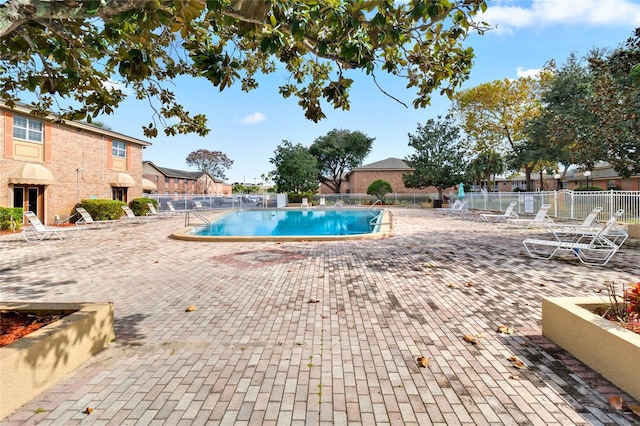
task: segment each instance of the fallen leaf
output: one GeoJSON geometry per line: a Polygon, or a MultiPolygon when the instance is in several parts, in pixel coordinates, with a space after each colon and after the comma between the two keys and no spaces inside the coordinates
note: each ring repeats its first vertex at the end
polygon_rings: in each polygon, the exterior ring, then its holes
{"type": "Polygon", "coordinates": [[[512,361],[517,361],[520,359],[517,356],[513,355],[512,355],[506,359],[509,359],[507,360],[514,362],[512,361]]]}
{"type": "Polygon", "coordinates": [[[540,283],[539,286],[541,287],[545,287],[548,285],[545,283],[540,283]]]}
{"type": "Polygon", "coordinates": [[[522,361],[520,360],[518,360],[513,362],[513,366],[518,369],[522,369],[526,367],[525,363],[522,361]]]}
{"type": "Polygon", "coordinates": [[[640,405],[630,404],[628,406],[631,411],[637,415],[640,416],[640,405]]]}
{"type": "Polygon", "coordinates": [[[419,366],[420,367],[424,367],[424,368],[428,367],[429,363],[429,358],[423,357],[418,357],[416,360],[419,366]]]}
{"type": "Polygon", "coordinates": [[[311,304],[313,303],[317,303],[320,301],[316,299],[309,299],[307,303],[311,304]]]}
{"type": "Polygon", "coordinates": [[[520,376],[516,375],[510,375],[509,378],[513,380],[520,380],[520,376]]]}
{"type": "Polygon", "coordinates": [[[617,410],[621,410],[623,405],[623,401],[622,397],[619,397],[613,396],[609,398],[609,402],[611,406],[617,410]]]}
{"type": "Polygon", "coordinates": [[[197,310],[197,307],[195,305],[191,305],[186,308],[185,312],[192,312],[197,310]]]}
{"type": "Polygon", "coordinates": [[[478,339],[477,337],[473,335],[465,334],[463,337],[464,341],[465,341],[474,345],[478,343],[478,339]]]}
{"type": "Polygon", "coordinates": [[[456,285],[452,283],[448,283],[447,286],[448,287],[456,287],[456,285]]]}
{"type": "Polygon", "coordinates": [[[322,278],[325,276],[323,275],[319,275],[318,278],[322,278]]]}
{"type": "Polygon", "coordinates": [[[509,326],[501,325],[499,325],[497,329],[498,333],[507,334],[513,334],[514,330],[514,328],[509,326]]]}
{"type": "Polygon", "coordinates": [[[601,293],[602,291],[602,289],[593,290],[597,293],[601,293]]]}
{"type": "Polygon", "coordinates": [[[472,287],[473,285],[473,283],[468,282],[464,285],[467,287],[472,287]]]}
{"type": "Polygon", "coordinates": [[[85,409],[85,413],[87,414],[91,414],[93,412],[93,408],[92,407],[88,407],[85,409]]]}

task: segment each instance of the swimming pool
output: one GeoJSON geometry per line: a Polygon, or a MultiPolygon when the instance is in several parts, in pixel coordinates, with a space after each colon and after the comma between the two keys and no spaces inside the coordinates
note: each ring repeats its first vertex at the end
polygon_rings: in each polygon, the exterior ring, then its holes
{"type": "Polygon", "coordinates": [[[390,229],[390,218],[385,219],[385,210],[355,209],[284,209],[268,210],[260,209],[231,211],[212,219],[209,226],[197,226],[173,234],[173,238],[195,240],[224,241],[243,240],[280,240],[284,239],[305,240],[379,238],[386,235],[390,229]]]}

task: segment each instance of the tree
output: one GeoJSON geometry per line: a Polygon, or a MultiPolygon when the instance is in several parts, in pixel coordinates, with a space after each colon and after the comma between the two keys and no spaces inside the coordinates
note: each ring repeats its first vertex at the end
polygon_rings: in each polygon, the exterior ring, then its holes
{"type": "Polygon", "coordinates": [[[505,163],[502,157],[497,152],[490,150],[479,153],[470,163],[467,169],[467,174],[475,181],[482,181],[486,182],[488,191],[492,191],[493,187],[491,178],[493,174],[494,181],[496,175],[505,172],[505,163]]]}
{"type": "Polygon", "coordinates": [[[318,172],[317,160],[305,147],[300,144],[293,144],[286,140],[276,148],[275,156],[269,160],[277,168],[273,173],[273,178],[279,192],[288,192],[299,193],[312,191],[315,192],[318,188],[317,176],[318,172]]]}
{"type": "Polygon", "coordinates": [[[514,155],[517,148],[528,142],[525,126],[531,119],[540,115],[541,111],[541,92],[551,77],[549,73],[544,72],[537,78],[528,77],[515,80],[504,79],[482,84],[467,90],[461,91],[455,95],[453,109],[461,120],[462,128],[467,136],[467,146],[469,150],[479,153],[486,151],[493,151],[504,157],[510,157],[512,166],[517,170],[524,169],[528,186],[531,187],[531,173],[535,164],[527,162],[516,164],[515,160],[523,160],[526,158],[514,155]]]}
{"type": "Polygon", "coordinates": [[[377,179],[371,183],[367,189],[366,194],[376,196],[377,200],[382,201],[385,195],[389,193],[393,192],[391,185],[387,182],[381,179],[377,179]]]}
{"type": "Polygon", "coordinates": [[[319,170],[318,180],[323,183],[335,193],[340,193],[341,186],[345,171],[360,166],[371,150],[372,145],[375,138],[369,138],[364,133],[357,131],[353,132],[345,130],[340,130],[334,129],[324,136],[317,138],[309,148],[309,152],[317,158],[319,170]]]}
{"type": "Polygon", "coordinates": [[[31,106],[38,115],[53,114],[64,120],[91,120],[102,114],[111,114],[130,92],[138,99],[148,99],[153,106],[153,118],[143,129],[146,137],[155,137],[161,125],[166,134],[188,133],[207,134],[206,117],[186,111],[168,87],[180,75],[205,78],[221,91],[237,84],[245,92],[258,87],[257,75],[286,71],[285,80],[278,90],[283,97],[296,96],[307,118],[316,121],[325,118],[320,101],[325,101],[335,108],[349,109],[349,91],[353,82],[348,73],[358,70],[369,76],[375,85],[379,71],[407,79],[407,86],[416,90],[415,108],[428,106],[431,93],[438,89],[449,96],[467,79],[472,66],[473,50],[461,44],[471,32],[483,33],[489,27],[472,19],[487,8],[486,0],[375,1],[237,0],[106,0],[78,1],[5,0],[0,6],[0,97],[7,105],[12,106],[30,92],[36,96],[31,106]]]}
{"type": "Polygon", "coordinates": [[[410,155],[406,160],[407,164],[415,170],[402,176],[406,188],[425,188],[433,185],[438,191],[438,197],[442,201],[444,190],[458,184],[464,179],[467,166],[465,159],[465,153],[460,135],[460,131],[454,122],[452,114],[443,117],[438,115],[437,120],[429,119],[423,127],[418,123],[417,135],[409,134],[409,144],[416,152],[410,155]]]}
{"type": "Polygon", "coordinates": [[[190,166],[196,167],[200,172],[207,173],[213,177],[221,179],[226,179],[225,172],[228,169],[232,166],[234,161],[228,158],[225,154],[220,151],[211,151],[204,149],[200,149],[190,153],[186,158],[186,163],[190,166]]]}

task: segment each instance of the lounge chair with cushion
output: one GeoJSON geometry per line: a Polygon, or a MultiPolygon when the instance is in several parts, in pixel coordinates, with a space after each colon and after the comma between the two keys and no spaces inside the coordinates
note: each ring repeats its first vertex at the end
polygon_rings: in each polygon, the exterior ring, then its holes
{"type": "Polygon", "coordinates": [[[69,239],[73,238],[83,231],[83,228],[75,226],[73,227],[68,227],[46,226],[42,223],[35,213],[30,211],[25,211],[24,214],[31,225],[22,230],[21,234],[25,240],[29,242],[36,241],[42,241],[43,239],[56,237],[61,240],[69,239]]]}
{"type": "Polygon", "coordinates": [[[547,226],[554,223],[554,220],[548,217],[547,214],[550,208],[550,204],[542,204],[535,217],[533,218],[518,218],[506,219],[507,223],[516,225],[521,226],[547,226]]]}
{"type": "Polygon", "coordinates": [[[121,223],[121,219],[113,220],[94,220],[90,214],[87,210],[81,207],[77,207],[76,210],[82,217],[76,222],[76,226],[89,228],[92,229],[112,229],[121,223]]]}
{"type": "Polygon", "coordinates": [[[443,208],[436,210],[440,213],[455,215],[463,215],[468,213],[468,202],[466,201],[455,200],[454,204],[449,208],[443,208]]]}
{"type": "Polygon", "coordinates": [[[519,215],[513,211],[518,203],[514,201],[510,203],[504,213],[500,214],[484,213],[479,215],[486,221],[489,222],[497,222],[509,219],[515,219],[519,217],[519,215]]]}
{"type": "Polygon", "coordinates": [[[563,241],[556,238],[552,239],[527,238],[522,242],[529,256],[533,258],[545,259],[549,259],[560,254],[571,254],[578,258],[582,263],[591,266],[605,266],[608,262],[618,250],[619,246],[612,241],[607,234],[615,225],[616,220],[623,214],[620,209],[601,230],[595,233],[589,234],[585,233],[574,239],[569,241],[563,241]]]}

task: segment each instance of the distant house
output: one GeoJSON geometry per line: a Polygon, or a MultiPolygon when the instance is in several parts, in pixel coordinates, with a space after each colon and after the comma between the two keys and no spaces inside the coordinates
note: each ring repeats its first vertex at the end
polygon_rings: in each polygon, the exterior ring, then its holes
{"type": "Polygon", "coordinates": [[[231,185],[204,172],[198,171],[186,171],[158,166],[150,161],[143,161],[143,177],[155,184],[156,189],[148,192],[163,195],[193,195],[197,194],[221,196],[222,195],[228,195],[232,193],[231,185]]]}
{"type": "MultiPolygon", "coordinates": [[[[370,184],[377,179],[381,179],[389,183],[394,193],[402,194],[405,193],[433,193],[438,191],[433,187],[423,189],[409,188],[405,187],[403,181],[403,175],[413,171],[404,160],[396,158],[389,158],[384,160],[357,167],[345,174],[344,181],[341,188],[341,193],[365,194],[370,184]]],[[[320,189],[320,193],[325,194],[329,194],[333,192],[325,185],[321,185],[320,189]]]]}
{"type": "Polygon", "coordinates": [[[142,149],[152,144],[145,141],[131,137],[97,126],[81,122],[69,121],[59,123],[50,118],[41,118],[31,115],[30,109],[23,105],[12,108],[0,104],[0,201],[0,206],[18,207],[32,211],[45,223],[50,224],[75,214],[75,207],[84,198],[104,198],[126,201],[142,196],[143,190],[142,167],[142,149]]]}

